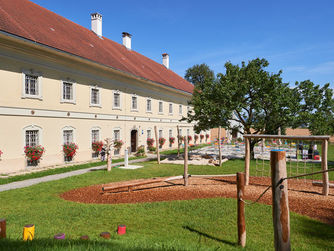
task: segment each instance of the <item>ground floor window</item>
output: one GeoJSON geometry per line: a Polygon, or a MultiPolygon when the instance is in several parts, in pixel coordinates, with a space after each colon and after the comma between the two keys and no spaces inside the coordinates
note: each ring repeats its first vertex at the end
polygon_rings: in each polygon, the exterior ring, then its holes
{"type": "MultiPolygon", "coordinates": [[[[63,130],[63,143],[64,145],[67,144],[73,143],[73,130],[63,130]]],[[[73,160],[73,157],[71,156],[64,156],[64,160],[65,162],[69,162],[73,160]]]]}
{"type": "MultiPolygon", "coordinates": [[[[91,141],[92,143],[100,141],[100,130],[98,129],[93,129],[91,132],[91,141]]],[[[92,154],[92,158],[98,158],[100,153],[98,152],[93,152],[92,154]]]]}
{"type": "MultiPolygon", "coordinates": [[[[39,130],[26,130],[25,133],[25,146],[29,146],[31,147],[39,145],[39,130]]],[[[38,161],[36,160],[27,160],[27,166],[36,166],[38,165],[38,161]]]]}
{"type": "MultiPolygon", "coordinates": [[[[120,140],[120,130],[116,129],[118,130],[114,130],[114,140],[117,141],[115,140],[120,140]]],[[[120,149],[118,149],[114,148],[114,155],[119,155],[120,153],[120,149]]]]}

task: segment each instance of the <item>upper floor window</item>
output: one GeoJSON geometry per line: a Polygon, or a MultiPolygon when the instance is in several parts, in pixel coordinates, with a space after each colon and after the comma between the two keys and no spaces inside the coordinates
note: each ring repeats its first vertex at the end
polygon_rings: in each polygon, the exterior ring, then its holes
{"type": "Polygon", "coordinates": [[[30,71],[27,71],[23,72],[23,89],[22,96],[25,98],[36,98],[40,99],[42,98],[41,93],[41,75],[37,73],[30,71]]]}
{"type": "Polygon", "coordinates": [[[152,100],[151,99],[147,99],[146,110],[147,112],[151,112],[152,110],[152,100]]]}
{"type": "Polygon", "coordinates": [[[99,106],[101,105],[100,94],[100,88],[96,87],[91,87],[90,90],[91,96],[90,101],[90,105],[93,106],[99,106]]]}
{"type": "Polygon", "coordinates": [[[173,104],[170,103],[169,106],[169,114],[172,114],[173,112],[173,104]]]}
{"type": "Polygon", "coordinates": [[[35,146],[39,145],[39,130],[26,130],[25,133],[25,145],[28,146],[35,146]]]}
{"type": "Polygon", "coordinates": [[[182,115],[182,105],[179,105],[179,114],[182,115]]]}
{"type": "Polygon", "coordinates": [[[73,83],[69,81],[63,81],[62,84],[62,102],[69,102],[73,103],[75,102],[74,93],[74,83],[73,83]]]}
{"type": "Polygon", "coordinates": [[[121,96],[120,92],[116,91],[113,94],[113,108],[116,109],[120,109],[121,107],[121,96]]]}
{"type": "Polygon", "coordinates": [[[132,96],[131,109],[132,110],[137,110],[138,108],[137,100],[137,96],[132,96]]]}
{"type": "Polygon", "coordinates": [[[163,113],[163,102],[161,101],[159,101],[159,113],[163,113]]]}

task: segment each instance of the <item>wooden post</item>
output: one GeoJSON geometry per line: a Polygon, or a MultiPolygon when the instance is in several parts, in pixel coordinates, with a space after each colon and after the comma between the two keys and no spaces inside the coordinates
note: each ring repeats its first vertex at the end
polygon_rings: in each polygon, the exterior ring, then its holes
{"type": "Polygon", "coordinates": [[[272,187],[272,206],[273,214],[274,236],[274,243],[276,251],[282,251],[291,250],[290,241],[290,220],[289,216],[288,193],[288,184],[286,179],[281,183],[281,179],[287,177],[286,166],[286,162],[285,151],[275,150],[271,152],[270,156],[272,187]]]}
{"type": "Polygon", "coordinates": [[[219,154],[219,166],[223,165],[222,164],[222,160],[221,145],[221,126],[219,126],[218,136],[218,140],[219,154]]]}
{"type": "Polygon", "coordinates": [[[112,139],[110,138],[106,138],[108,139],[105,139],[106,144],[107,160],[107,171],[111,171],[111,151],[112,139]]]}
{"type": "Polygon", "coordinates": [[[156,145],[156,149],[158,164],[160,164],[160,160],[159,145],[159,141],[157,129],[157,126],[154,126],[155,131],[156,145]]]}
{"type": "Polygon", "coordinates": [[[184,150],[184,186],[187,186],[188,184],[188,141],[186,138],[184,145],[185,145],[184,150]]]}
{"type": "MultiPolygon", "coordinates": [[[[328,169],[327,157],[328,147],[328,142],[327,140],[323,140],[322,145],[322,163],[321,161],[322,170],[325,171],[328,169]]],[[[324,172],[322,175],[323,181],[323,195],[328,196],[329,192],[329,179],[328,172],[324,172]]]]}
{"type": "Polygon", "coordinates": [[[180,140],[179,129],[179,125],[177,125],[177,135],[178,149],[177,156],[179,159],[180,153],[180,140]]]}
{"type": "Polygon", "coordinates": [[[6,238],[6,219],[0,219],[0,239],[6,238]]]}
{"type": "Polygon", "coordinates": [[[249,138],[245,138],[245,184],[246,186],[249,185],[249,177],[250,161],[250,140],[249,138]]]}
{"type": "Polygon", "coordinates": [[[245,248],[246,242],[246,236],[245,217],[245,206],[243,201],[244,193],[245,177],[245,173],[238,172],[237,175],[237,212],[238,238],[238,245],[240,245],[245,248]]]}

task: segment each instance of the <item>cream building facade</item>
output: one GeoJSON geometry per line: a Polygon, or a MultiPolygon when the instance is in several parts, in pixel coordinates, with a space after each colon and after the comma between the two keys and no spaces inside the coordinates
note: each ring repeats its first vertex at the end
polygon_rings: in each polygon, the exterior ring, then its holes
{"type": "MultiPolygon", "coordinates": [[[[44,146],[45,152],[37,166],[42,167],[69,164],[64,157],[62,147],[65,142],[75,142],[79,148],[71,164],[94,160],[94,154],[92,150],[92,142],[98,140],[102,141],[107,138],[120,139],[125,142],[119,153],[113,152],[117,156],[121,156],[126,148],[130,148],[133,153],[141,145],[146,146],[146,138],[154,138],[154,125],[159,129],[159,136],[166,139],[163,149],[169,148],[168,137],[177,137],[177,124],[182,129],[181,134],[194,136],[193,125],[185,122],[179,122],[181,118],[187,114],[188,102],[191,98],[191,93],[134,75],[94,61],[90,60],[38,43],[11,34],[2,30],[0,34],[0,76],[2,87],[0,94],[0,114],[1,118],[0,143],[0,149],[3,153],[0,162],[0,173],[7,173],[29,168],[24,152],[24,147],[31,144],[44,146]]],[[[172,147],[177,147],[176,141],[172,147]]]]}

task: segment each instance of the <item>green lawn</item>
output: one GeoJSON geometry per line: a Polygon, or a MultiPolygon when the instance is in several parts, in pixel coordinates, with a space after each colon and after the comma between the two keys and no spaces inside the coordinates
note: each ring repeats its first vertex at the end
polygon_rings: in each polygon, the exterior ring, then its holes
{"type": "MultiPolygon", "coordinates": [[[[7,250],[142,250],[242,250],[235,245],[237,240],[236,223],[236,200],[220,198],[183,201],[112,205],[84,204],[67,201],[59,198],[59,194],[68,190],[84,186],[122,180],[162,176],[179,175],[183,173],[183,165],[158,165],[154,162],[146,162],[144,169],[128,170],[115,168],[109,173],[103,170],[93,172],[56,181],[35,185],[31,187],[0,193],[0,218],[7,218],[7,239],[0,240],[0,249],[7,250]],[[23,225],[33,223],[37,226],[35,241],[26,243],[21,241],[23,225]],[[125,224],[127,228],[127,234],[119,237],[115,232],[118,224],[125,224]],[[66,233],[67,241],[53,241],[53,235],[60,232],[66,233]],[[113,235],[110,240],[100,239],[99,232],[108,231],[113,235]],[[90,241],[78,241],[79,237],[86,234],[90,236],[90,241]]],[[[329,250],[334,248],[334,227],[319,222],[306,217],[291,213],[291,242],[294,250],[329,250]]],[[[247,245],[248,250],[273,250],[273,232],[270,206],[259,204],[251,206],[246,206],[247,245]]],[[[223,167],[201,166],[189,166],[190,173],[196,174],[223,173],[233,173],[243,169],[243,160],[230,161],[230,167],[226,163],[223,167]]]]}

